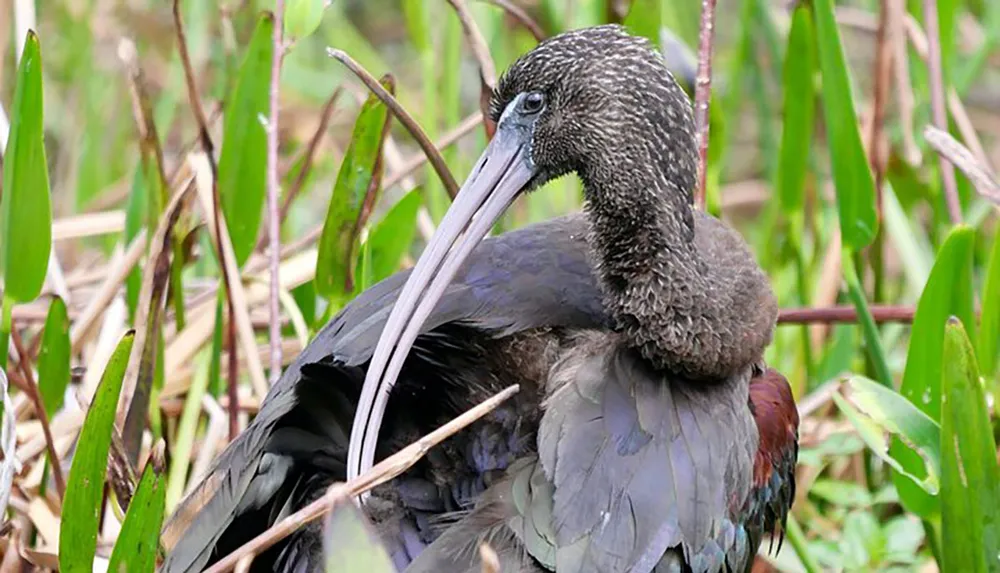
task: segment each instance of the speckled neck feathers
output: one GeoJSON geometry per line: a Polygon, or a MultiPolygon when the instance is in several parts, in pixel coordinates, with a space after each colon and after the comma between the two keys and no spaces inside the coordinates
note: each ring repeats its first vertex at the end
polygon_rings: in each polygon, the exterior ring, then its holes
{"type": "Polygon", "coordinates": [[[574,170],[583,180],[592,232],[589,238],[607,308],[627,341],[656,366],[696,379],[721,379],[758,363],[771,339],[777,306],[767,280],[742,239],[719,221],[691,207],[698,165],[693,114],[689,98],[673,78],[660,55],[646,39],[634,36],[618,25],[605,25],[569,32],[547,40],[511,65],[499,82],[493,97],[490,114],[494,122],[517,94],[531,91],[544,93],[548,107],[534,129],[530,152],[538,171],[529,188],[574,170]]]}

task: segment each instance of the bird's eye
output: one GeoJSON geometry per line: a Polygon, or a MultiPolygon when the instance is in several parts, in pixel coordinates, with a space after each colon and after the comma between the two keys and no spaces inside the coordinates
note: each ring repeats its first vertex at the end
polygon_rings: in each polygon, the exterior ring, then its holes
{"type": "Polygon", "coordinates": [[[525,113],[531,114],[539,112],[542,108],[544,104],[545,98],[543,94],[539,92],[530,92],[522,99],[522,111],[525,113]]]}

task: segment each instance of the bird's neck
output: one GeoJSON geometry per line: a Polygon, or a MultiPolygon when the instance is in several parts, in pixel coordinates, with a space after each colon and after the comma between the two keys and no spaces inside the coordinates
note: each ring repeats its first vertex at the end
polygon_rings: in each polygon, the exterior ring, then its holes
{"type": "Polygon", "coordinates": [[[735,269],[721,261],[709,260],[713,254],[700,247],[706,238],[723,244],[737,236],[713,220],[710,231],[721,235],[696,238],[696,233],[705,233],[705,214],[696,214],[685,193],[663,176],[642,177],[634,173],[604,178],[585,177],[591,232],[588,240],[595,255],[606,308],[628,345],[637,350],[655,366],[694,379],[722,379],[749,368],[762,354],[770,339],[776,307],[768,308],[769,284],[747,251],[747,263],[738,258],[735,269]]]}

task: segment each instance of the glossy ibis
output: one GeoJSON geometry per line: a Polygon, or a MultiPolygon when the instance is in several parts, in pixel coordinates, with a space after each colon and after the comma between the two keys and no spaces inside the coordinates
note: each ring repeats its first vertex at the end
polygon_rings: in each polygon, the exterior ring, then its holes
{"type": "MultiPolygon", "coordinates": [[[[316,497],[326,485],[357,473],[512,382],[523,390],[499,409],[435,449],[407,474],[374,490],[364,506],[400,570],[441,573],[478,570],[477,543],[487,539],[498,552],[504,571],[613,572],[624,571],[747,571],[765,533],[780,534],[794,494],[798,417],[787,381],[762,363],[776,320],[776,303],[766,278],[738,233],[691,206],[698,159],[690,101],[647,41],[611,24],[564,33],[543,42],[515,62],[498,83],[489,113],[498,130],[413,270],[396,274],[362,293],[327,324],[272,388],[255,420],[227,449],[164,530],[170,551],[164,571],[198,571],[316,497]],[[586,210],[483,240],[486,233],[516,197],[570,171],[582,178],[586,210]]],[[[321,525],[314,523],[255,558],[255,570],[301,571],[322,569],[321,525]]]]}

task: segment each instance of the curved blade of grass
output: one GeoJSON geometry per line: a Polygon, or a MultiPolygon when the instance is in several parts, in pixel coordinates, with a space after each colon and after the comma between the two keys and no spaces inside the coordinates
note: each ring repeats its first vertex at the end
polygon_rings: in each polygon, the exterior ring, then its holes
{"type": "Polygon", "coordinates": [[[1000,571],[1000,472],[998,468],[996,443],[972,347],[960,321],[952,318],[945,327],[944,346],[945,363],[942,380],[941,423],[942,481],[941,500],[943,541],[941,571],[990,572],[1000,571]]]}
{"type": "Polygon", "coordinates": [[[128,508],[119,536],[116,541],[107,568],[108,572],[150,572],[154,570],[159,542],[159,535],[165,508],[165,487],[162,472],[154,468],[154,464],[148,462],[128,508]]]}
{"type": "Polygon", "coordinates": [[[47,415],[51,419],[54,413],[60,409],[63,403],[66,388],[70,379],[70,349],[69,322],[66,305],[60,297],[56,296],[51,302],[45,324],[38,359],[38,382],[39,390],[47,415]]]}
{"type": "Polygon", "coordinates": [[[803,204],[803,189],[809,156],[808,152],[813,130],[815,97],[814,80],[816,64],[815,43],[811,12],[805,4],[799,4],[794,11],[789,37],[783,74],[784,87],[783,128],[779,154],[779,163],[776,186],[781,207],[786,214],[799,213],[803,204]]]}
{"type": "Polygon", "coordinates": [[[850,402],[837,393],[832,396],[841,410],[858,431],[859,435],[873,452],[917,487],[931,495],[938,494],[940,487],[941,464],[940,429],[937,423],[897,392],[876,382],[856,375],[847,380],[846,385],[851,388],[850,402]],[[884,432],[900,438],[911,450],[924,468],[923,477],[907,471],[889,452],[889,444],[884,436],[884,432]]]}
{"type": "Polygon", "coordinates": [[[60,570],[67,573],[91,572],[96,548],[102,499],[109,451],[118,398],[135,335],[134,331],[130,331],[123,336],[108,362],[85,418],[70,472],[64,502],[59,539],[59,558],[60,570]]]}
{"type": "Polygon", "coordinates": [[[869,308],[865,295],[855,269],[854,263],[850,253],[845,250],[842,256],[842,267],[844,278],[848,288],[848,295],[855,307],[862,326],[866,347],[874,367],[877,378],[886,387],[892,387],[892,377],[885,356],[885,352],[880,337],[880,333],[869,308]]]}
{"type": "Polygon", "coordinates": [[[17,302],[28,302],[37,297],[41,290],[47,270],[51,246],[51,212],[49,183],[43,133],[42,63],[38,36],[29,30],[18,68],[10,119],[10,133],[4,155],[2,195],[0,201],[0,271],[5,284],[4,298],[17,302]]]}
{"type": "Polygon", "coordinates": [[[266,127],[261,120],[269,114],[269,87],[273,49],[272,36],[274,21],[271,12],[262,12],[259,18],[240,69],[232,95],[229,100],[225,114],[223,139],[218,168],[218,184],[221,206],[229,231],[238,266],[242,266],[252,251],[261,221],[265,194],[266,144],[266,127]]]}
{"type": "MultiPolygon", "coordinates": [[[[954,228],[945,240],[938,254],[917,306],[912,327],[906,364],[899,392],[933,420],[940,420],[942,357],[946,321],[951,316],[956,316],[965,323],[971,324],[973,319],[972,282],[972,259],[975,230],[965,224],[954,228]]],[[[894,480],[903,504],[908,510],[922,517],[934,515],[939,509],[939,500],[914,487],[911,482],[894,475],[894,480]]],[[[918,472],[922,461],[895,440],[889,451],[909,473],[918,472]]]]}
{"type": "MultiPolygon", "coordinates": [[[[382,170],[381,154],[383,143],[387,134],[391,115],[378,97],[372,94],[367,99],[360,112],[355,124],[351,141],[343,159],[334,188],[318,247],[316,274],[315,279],[317,291],[323,296],[330,299],[338,298],[353,290],[353,273],[356,263],[356,244],[359,232],[369,214],[381,182],[382,170]]],[[[391,93],[395,90],[392,77],[387,75],[380,82],[385,89],[391,93]]]]}
{"type": "Polygon", "coordinates": [[[977,348],[981,374],[988,378],[992,378],[996,371],[998,348],[1000,341],[1000,233],[994,239],[986,271],[986,275],[981,298],[982,302],[981,317],[977,348]]]}
{"type": "Polygon", "coordinates": [[[832,0],[816,0],[812,3],[820,68],[822,76],[822,98],[832,172],[836,190],[843,244],[851,250],[856,252],[866,246],[874,239],[878,223],[876,218],[874,182],[861,140],[846,61],[835,18],[832,0]]]}
{"type": "Polygon", "coordinates": [[[395,571],[393,564],[369,522],[352,502],[345,498],[333,509],[325,523],[324,532],[324,549],[326,565],[325,569],[326,573],[350,573],[362,571],[369,573],[391,573],[395,571]]]}

